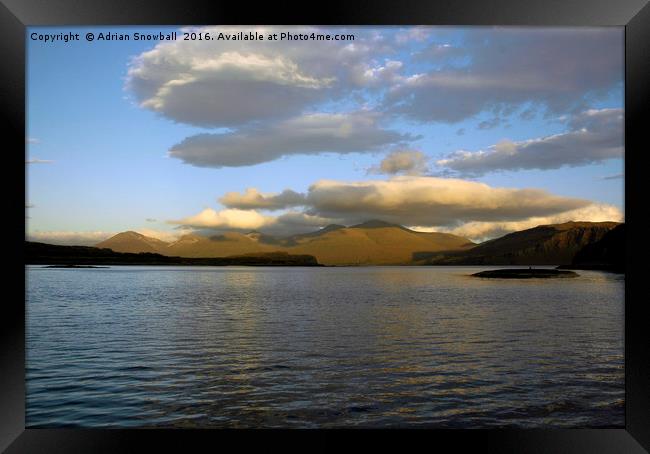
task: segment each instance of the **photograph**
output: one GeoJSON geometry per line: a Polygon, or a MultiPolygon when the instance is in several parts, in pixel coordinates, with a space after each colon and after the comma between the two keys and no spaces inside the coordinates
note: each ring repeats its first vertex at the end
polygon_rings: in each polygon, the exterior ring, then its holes
{"type": "Polygon", "coordinates": [[[511,429],[626,428],[625,296],[626,265],[625,154],[626,35],[624,26],[151,26],[72,26],[26,26],[25,35],[25,428],[198,428],[337,429],[344,428],[511,429]]]}

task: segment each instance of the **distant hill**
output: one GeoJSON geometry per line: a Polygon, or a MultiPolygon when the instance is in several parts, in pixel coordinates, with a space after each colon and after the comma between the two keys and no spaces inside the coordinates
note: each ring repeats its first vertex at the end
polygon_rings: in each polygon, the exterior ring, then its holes
{"type": "Polygon", "coordinates": [[[133,231],[126,231],[115,235],[112,237],[97,244],[96,247],[101,248],[107,248],[116,252],[133,253],[145,252],[156,253],[160,253],[168,244],[165,242],[155,238],[149,237],[133,231]]]}
{"type": "Polygon", "coordinates": [[[365,223],[349,227],[334,224],[313,232],[281,238],[274,237],[257,232],[245,234],[237,232],[227,232],[209,237],[193,234],[184,235],[174,242],[168,243],[133,232],[123,232],[96,245],[101,248],[109,248],[117,252],[151,252],[163,255],[195,258],[208,257],[223,257],[235,255],[255,254],[280,251],[295,255],[308,255],[316,257],[319,263],[330,265],[361,265],[410,264],[414,254],[420,251],[452,251],[465,250],[476,245],[466,238],[444,233],[430,233],[416,232],[399,225],[391,224],[380,221],[369,221],[365,223]]]}
{"type": "Polygon", "coordinates": [[[331,224],[317,231],[306,233],[293,235],[282,240],[279,240],[282,245],[289,246],[293,246],[299,243],[304,240],[320,236],[332,231],[346,228],[346,226],[335,224],[331,224]]]}
{"type": "Polygon", "coordinates": [[[254,253],[271,252],[285,250],[281,246],[265,243],[260,241],[259,234],[244,234],[236,232],[226,232],[226,233],[209,237],[193,234],[188,234],[183,236],[178,240],[167,245],[166,248],[159,250],[161,254],[188,257],[220,257],[232,255],[238,255],[254,253]]]}
{"type": "Polygon", "coordinates": [[[259,266],[318,266],[319,264],[313,256],[305,255],[291,255],[285,252],[279,252],[261,253],[209,258],[194,258],[167,256],[151,252],[131,253],[116,252],[110,249],[84,246],[65,246],[25,241],[25,264],[60,265],[203,265],[217,266],[236,265],[259,266]]]}
{"type": "Polygon", "coordinates": [[[402,226],[384,223],[380,221],[371,221],[360,225],[344,228],[337,228],[313,237],[299,239],[295,245],[286,249],[292,253],[314,255],[320,263],[328,265],[368,265],[411,264],[415,253],[424,252],[459,251],[466,250],[475,246],[470,240],[452,234],[415,232],[402,226]]]}
{"type": "Polygon", "coordinates": [[[442,254],[416,257],[416,261],[423,264],[452,265],[559,265],[570,264],[577,252],[587,245],[598,242],[611,230],[620,224],[613,222],[568,222],[562,224],[544,225],[506,235],[480,244],[470,250],[458,253],[442,254]]]}
{"type": "Polygon", "coordinates": [[[119,252],[148,252],[168,256],[194,258],[209,258],[283,252],[294,255],[307,255],[315,257],[319,263],[327,265],[400,265],[404,264],[427,265],[566,265],[571,263],[576,253],[588,245],[599,241],[619,224],[615,222],[569,222],[561,224],[545,225],[513,233],[477,245],[466,238],[446,233],[432,232],[417,232],[402,226],[377,220],[371,220],[351,227],[333,224],[313,232],[283,237],[275,237],[254,231],[246,234],[238,232],[228,232],[208,237],[195,234],[184,235],[174,242],[169,243],[132,232],[123,232],[96,245],[119,252]]]}
{"type": "Polygon", "coordinates": [[[569,269],[596,269],[624,273],[625,271],[625,260],[626,244],[625,224],[620,224],[605,234],[599,241],[585,245],[584,247],[577,252],[572,261],[571,265],[562,267],[569,269]]]}
{"type": "Polygon", "coordinates": [[[196,258],[201,257],[224,257],[232,255],[278,251],[279,248],[271,244],[267,244],[260,241],[261,234],[244,234],[236,232],[228,232],[221,235],[216,235],[209,237],[193,234],[187,234],[182,236],[176,241],[170,243],[134,232],[133,231],[119,233],[108,239],[97,244],[97,248],[107,248],[117,252],[131,253],[148,252],[169,256],[190,257],[196,258]]]}

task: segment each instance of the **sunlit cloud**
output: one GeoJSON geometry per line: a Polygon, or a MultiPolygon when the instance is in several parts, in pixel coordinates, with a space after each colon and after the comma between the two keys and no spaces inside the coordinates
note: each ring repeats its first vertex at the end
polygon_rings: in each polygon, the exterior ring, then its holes
{"type": "Polygon", "coordinates": [[[399,176],[386,180],[376,180],[353,182],[322,180],[315,183],[309,188],[307,199],[309,211],[327,217],[346,217],[352,220],[364,220],[376,218],[404,225],[454,225],[459,223],[477,221],[511,221],[524,219],[534,216],[547,216],[587,206],[592,202],[584,199],[559,196],[540,189],[522,189],[493,187],[483,183],[458,179],[430,177],[399,176]]]}
{"type": "Polygon", "coordinates": [[[294,227],[299,224],[305,227],[322,227],[331,223],[350,225],[373,219],[378,219],[397,224],[438,231],[469,235],[473,238],[485,238],[520,228],[526,228],[544,223],[563,222],[570,220],[585,221],[619,221],[623,215],[617,207],[584,199],[556,195],[536,188],[500,188],[473,181],[425,176],[399,176],[388,179],[351,182],[321,180],[312,184],[304,194],[289,190],[278,193],[265,194],[254,188],[248,188],[244,193],[231,192],[218,200],[228,208],[220,211],[206,209],[194,216],[171,222],[191,227],[220,229],[229,228],[282,232],[292,222],[294,227]],[[300,206],[302,211],[294,211],[273,216],[260,214],[257,210],[281,210],[300,206]]]}
{"type": "Polygon", "coordinates": [[[428,159],[425,154],[418,150],[399,149],[401,150],[395,150],[390,153],[376,166],[371,167],[367,172],[371,174],[379,174],[394,175],[398,174],[415,175],[419,175],[428,172],[428,159]]]}
{"type": "Polygon", "coordinates": [[[435,230],[454,234],[468,238],[478,242],[497,237],[516,231],[532,228],[540,225],[557,224],[574,221],[605,222],[605,221],[624,222],[623,213],[616,207],[610,205],[594,203],[582,208],[571,210],[552,216],[535,216],[519,221],[497,222],[470,222],[454,228],[436,228],[435,230]]]}
{"type": "Polygon", "coordinates": [[[262,231],[266,233],[282,235],[312,231],[329,224],[334,223],[339,219],[324,218],[320,216],[298,211],[288,211],[276,216],[264,215],[254,210],[225,209],[218,211],[208,207],[196,215],[181,219],[168,221],[168,223],[178,225],[185,229],[225,231],[230,230],[246,232],[253,231],[262,231]]]}
{"type": "Polygon", "coordinates": [[[274,218],[264,215],[252,210],[228,209],[217,211],[211,208],[206,208],[199,213],[182,219],[169,221],[172,224],[176,224],[194,228],[236,229],[255,230],[274,222],[274,218]]]}

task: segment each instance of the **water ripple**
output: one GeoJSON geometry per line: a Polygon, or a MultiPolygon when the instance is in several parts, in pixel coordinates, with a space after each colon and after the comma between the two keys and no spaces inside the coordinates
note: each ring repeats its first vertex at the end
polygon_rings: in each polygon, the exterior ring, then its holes
{"type": "Polygon", "coordinates": [[[624,423],[623,282],[619,276],[589,271],[568,282],[490,282],[466,278],[479,267],[443,268],[388,267],[372,268],[230,268],[116,267],[105,269],[51,269],[27,267],[27,427],[622,427],[624,423]]]}

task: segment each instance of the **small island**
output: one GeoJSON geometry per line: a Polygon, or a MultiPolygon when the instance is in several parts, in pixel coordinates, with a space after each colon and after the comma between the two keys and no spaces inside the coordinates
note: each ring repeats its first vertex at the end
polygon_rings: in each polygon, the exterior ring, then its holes
{"type": "Polygon", "coordinates": [[[578,277],[579,275],[573,271],[553,269],[532,269],[510,269],[488,270],[472,274],[471,276],[485,278],[523,279],[536,278],[569,278],[578,277]]]}

